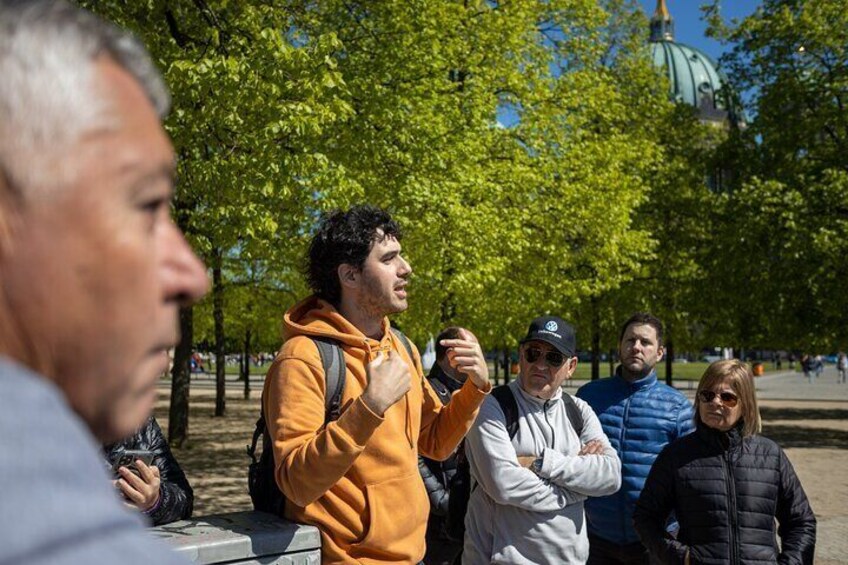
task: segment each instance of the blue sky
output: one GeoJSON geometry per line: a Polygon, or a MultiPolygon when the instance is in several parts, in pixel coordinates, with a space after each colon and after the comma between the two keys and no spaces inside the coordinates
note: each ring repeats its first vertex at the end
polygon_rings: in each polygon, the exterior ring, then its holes
{"type": "MultiPolygon", "coordinates": [[[[704,3],[700,0],[666,0],[669,11],[674,19],[675,25],[675,37],[676,41],[690,45],[700,49],[716,59],[723,53],[726,47],[704,35],[706,25],[701,19],[700,6],[704,3]]],[[[721,13],[726,22],[734,18],[743,18],[755,10],[760,4],[760,0],[724,0],[721,4],[721,13]]],[[[657,0],[639,0],[649,17],[655,12],[657,0]]]]}

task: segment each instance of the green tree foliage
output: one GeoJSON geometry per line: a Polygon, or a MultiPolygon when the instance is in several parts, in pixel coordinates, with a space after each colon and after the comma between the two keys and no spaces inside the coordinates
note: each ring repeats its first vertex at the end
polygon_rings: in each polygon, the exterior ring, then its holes
{"type": "Polygon", "coordinates": [[[621,323],[635,311],[652,311],[666,323],[666,345],[694,346],[693,330],[698,328],[698,295],[694,288],[702,273],[702,251],[710,236],[711,211],[717,196],[708,189],[707,179],[712,171],[715,150],[725,131],[698,122],[695,109],[687,105],[673,103],[668,96],[669,86],[664,74],[645,63],[647,19],[629,3],[607,2],[606,7],[610,15],[607,42],[620,46],[619,55],[606,63],[615,77],[623,96],[623,106],[632,112],[623,128],[628,136],[627,143],[643,156],[637,168],[631,169],[639,198],[622,210],[622,220],[632,224],[631,239],[621,243],[630,262],[610,284],[589,289],[576,314],[582,333],[581,348],[592,350],[596,360],[601,352],[615,351],[621,323]]]}
{"type": "MultiPolygon", "coordinates": [[[[292,264],[302,249],[302,236],[312,214],[315,193],[328,183],[336,187],[331,163],[313,148],[327,126],[351,114],[345,98],[336,94],[343,86],[333,55],[339,45],[330,34],[301,46],[294,46],[283,33],[289,26],[287,12],[268,2],[189,1],[151,2],[81,2],[94,10],[137,33],[162,68],[173,95],[173,110],[165,125],[172,137],[179,161],[175,203],[178,222],[213,269],[221,264],[210,298],[217,327],[215,350],[222,362],[225,351],[225,292],[239,270],[231,259],[236,254],[235,263],[265,262],[264,271],[274,278],[266,283],[279,288],[296,288],[289,268],[273,268],[292,264]]],[[[223,365],[221,361],[216,414],[223,414],[223,365]]],[[[241,318],[242,312],[230,312],[229,316],[241,318]]],[[[187,405],[177,412],[186,414],[187,405]]]]}
{"type": "Polygon", "coordinates": [[[621,14],[632,16],[632,3],[608,2],[605,10],[594,2],[572,0],[551,2],[352,2],[290,3],[297,40],[306,43],[332,33],[341,45],[337,66],[349,93],[354,116],[324,137],[323,152],[343,170],[348,186],[342,193],[391,208],[407,227],[406,249],[415,270],[410,312],[399,319],[403,329],[420,340],[447,323],[460,323],[476,329],[487,346],[513,345],[529,319],[542,312],[572,312],[584,298],[614,287],[631,274],[651,245],[649,233],[632,224],[631,210],[644,199],[660,150],[650,111],[655,103],[669,107],[647,60],[642,28],[621,26],[621,14]]]}
{"type": "Polygon", "coordinates": [[[816,349],[848,347],[844,312],[848,306],[848,275],[846,230],[848,226],[848,94],[848,13],[838,0],[799,1],[795,0],[767,0],[750,16],[728,28],[719,20],[717,2],[708,9],[715,33],[735,45],[725,60],[738,92],[751,101],[753,121],[728,149],[739,172],[736,192],[730,193],[722,207],[722,228],[716,242],[723,261],[716,261],[711,270],[726,324],[723,332],[740,345],[816,349]]]}
{"type": "Polygon", "coordinates": [[[266,348],[285,308],[306,292],[297,268],[319,211],[364,201],[389,208],[405,227],[404,249],[414,268],[410,310],[397,321],[419,343],[448,323],[471,326],[488,347],[513,346],[531,318],[545,312],[561,313],[588,328],[590,303],[612,310],[613,297],[629,280],[667,274],[668,287],[692,270],[688,246],[668,247],[677,233],[700,237],[689,222],[676,227],[680,209],[697,210],[702,204],[681,146],[688,137],[674,129],[691,127],[667,98],[667,91],[649,62],[645,40],[646,20],[632,0],[470,1],[330,0],[160,1],[139,2],[92,1],[85,4],[138,33],[161,65],[174,94],[174,110],[167,123],[180,160],[176,207],[178,220],[211,265],[221,265],[213,296],[197,308],[196,331],[201,340],[215,340],[218,351],[239,351],[249,331],[256,347],[266,348]],[[667,196],[683,201],[660,215],[667,196]]]}

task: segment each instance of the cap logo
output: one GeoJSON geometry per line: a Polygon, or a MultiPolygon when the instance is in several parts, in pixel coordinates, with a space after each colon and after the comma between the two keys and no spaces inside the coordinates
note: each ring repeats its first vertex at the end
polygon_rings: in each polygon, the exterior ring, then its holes
{"type": "Polygon", "coordinates": [[[558,326],[556,322],[554,321],[548,321],[545,326],[546,331],[555,332],[558,330],[558,326]]]}

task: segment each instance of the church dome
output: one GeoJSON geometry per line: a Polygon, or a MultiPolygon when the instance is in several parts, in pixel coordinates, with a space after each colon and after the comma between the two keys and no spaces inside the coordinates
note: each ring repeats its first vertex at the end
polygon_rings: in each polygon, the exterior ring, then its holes
{"type": "Polygon", "coordinates": [[[669,80],[671,97],[674,101],[685,103],[697,109],[700,120],[719,123],[739,120],[731,104],[727,99],[727,77],[721,72],[713,59],[699,49],[674,41],[674,22],[667,8],[665,0],[658,0],[656,10],[651,20],[650,50],[654,65],[663,70],[669,80]]]}

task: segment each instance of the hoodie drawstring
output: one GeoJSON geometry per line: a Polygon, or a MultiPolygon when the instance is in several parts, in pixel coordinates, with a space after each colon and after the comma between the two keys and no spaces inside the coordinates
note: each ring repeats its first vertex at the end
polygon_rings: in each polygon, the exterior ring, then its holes
{"type": "Polygon", "coordinates": [[[415,448],[413,440],[412,420],[411,415],[411,410],[408,392],[405,396],[406,410],[406,433],[410,448],[415,448]]]}
{"type": "MultiPolygon", "coordinates": [[[[409,399],[409,391],[404,395],[405,409],[405,429],[408,442],[410,448],[415,449],[414,436],[412,426],[412,418],[411,407],[409,399]]],[[[402,347],[404,345],[396,343],[396,339],[393,334],[391,338],[394,349],[395,347],[399,354],[402,347]]],[[[410,372],[409,377],[411,379],[413,378],[414,372],[410,372]]],[[[412,363],[414,368],[414,362],[411,358],[412,363]]]]}
{"type": "MultiPolygon", "coordinates": [[[[417,449],[414,440],[414,433],[412,425],[412,415],[411,406],[409,398],[409,391],[404,395],[405,421],[405,433],[410,449],[417,449]]],[[[391,336],[391,349],[395,351],[396,354],[403,355],[400,350],[404,345],[396,343],[394,336],[391,336]]],[[[374,351],[367,342],[364,342],[365,347],[368,352],[367,364],[374,360],[374,351]]],[[[410,373],[410,379],[412,379],[414,374],[414,371],[410,373]]],[[[411,358],[412,363],[414,368],[414,362],[411,358]]]]}

